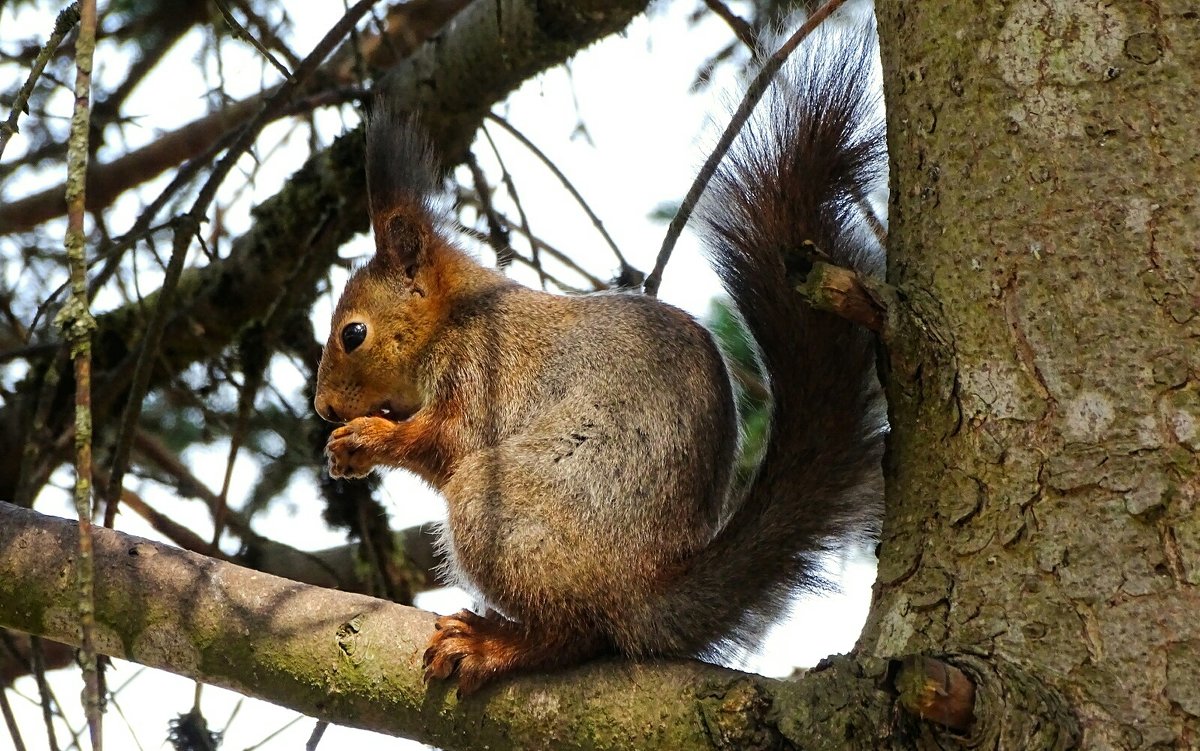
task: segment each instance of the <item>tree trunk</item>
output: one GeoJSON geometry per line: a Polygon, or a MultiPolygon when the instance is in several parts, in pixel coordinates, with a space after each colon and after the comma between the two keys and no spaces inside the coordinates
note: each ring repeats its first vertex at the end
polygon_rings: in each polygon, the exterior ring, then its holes
{"type": "MultiPolygon", "coordinates": [[[[892,423],[888,460],[888,509],[875,598],[861,647],[877,655],[924,653],[970,654],[995,667],[1030,677],[1072,709],[1041,719],[1056,724],[1005,747],[1040,748],[1070,743],[1074,718],[1089,748],[1183,748],[1200,744],[1200,474],[1200,309],[1197,92],[1200,88],[1200,16],[1193,1],[1040,3],[919,3],[879,0],[892,174],[889,278],[903,302],[885,361],[892,423]]],[[[977,676],[992,697],[1011,688],[977,676]]]]}

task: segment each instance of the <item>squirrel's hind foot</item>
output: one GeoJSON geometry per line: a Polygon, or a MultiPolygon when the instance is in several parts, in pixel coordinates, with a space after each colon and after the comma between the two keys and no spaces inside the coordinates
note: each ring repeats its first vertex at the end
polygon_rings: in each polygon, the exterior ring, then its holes
{"type": "Polygon", "coordinates": [[[468,696],[494,680],[513,672],[541,668],[548,668],[576,664],[600,653],[600,640],[586,637],[544,634],[498,615],[480,616],[468,610],[462,610],[452,615],[439,617],[435,623],[435,631],[423,656],[426,680],[456,677],[459,697],[468,696]]]}

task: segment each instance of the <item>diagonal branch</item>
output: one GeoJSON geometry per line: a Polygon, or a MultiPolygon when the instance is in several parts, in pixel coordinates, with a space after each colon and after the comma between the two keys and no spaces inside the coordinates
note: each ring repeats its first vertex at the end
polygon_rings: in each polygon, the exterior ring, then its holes
{"type": "MultiPolygon", "coordinates": [[[[0,154],[1,156],[10,138],[19,131],[17,123],[21,113],[27,110],[29,98],[46,64],[56,51],[63,38],[79,20],[80,14],[77,2],[72,4],[58,14],[52,34],[35,60],[27,80],[18,92],[8,117],[0,126],[0,154]]],[[[65,186],[58,189],[60,197],[65,191],[65,186]]]]}
{"type": "MultiPolygon", "coordinates": [[[[281,87],[276,86],[236,102],[159,137],[142,147],[103,164],[91,165],[87,180],[87,209],[97,211],[107,207],[126,191],[189,159],[196,158],[220,144],[222,137],[241,126],[258,112],[281,87]]],[[[423,0],[401,6],[405,10],[389,17],[389,26],[385,34],[368,39],[368,63],[372,65],[407,55],[444,25],[463,6],[461,0],[423,0]]],[[[60,185],[0,205],[0,225],[7,232],[26,231],[65,212],[64,186],[60,185]]],[[[353,56],[343,47],[322,70],[320,75],[300,90],[307,94],[325,94],[353,83],[353,56]]],[[[294,97],[290,105],[274,114],[273,119],[303,111],[340,98],[322,95],[304,98],[294,97]]]]}
{"type": "Polygon", "coordinates": [[[657,295],[663,272],[681,233],[718,166],[776,74],[788,57],[805,38],[834,11],[843,4],[844,0],[825,0],[770,58],[766,60],[746,91],[740,103],[713,150],[700,170],[670,224],[650,275],[645,280],[643,288],[648,295],[657,295]]]}
{"type": "MultiPolygon", "coordinates": [[[[603,660],[573,670],[506,681],[460,703],[448,685],[422,683],[421,655],[433,626],[433,614],[371,598],[300,584],[102,528],[95,529],[98,647],[101,651],[256,696],[335,723],[409,737],[447,749],[648,749],[770,748],[786,740],[808,748],[828,748],[829,726],[838,727],[838,742],[847,737],[869,738],[889,721],[892,696],[877,685],[886,671],[885,661],[868,661],[868,670],[844,658],[794,684],[694,662],[617,663],[603,660]]],[[[58,575],[77,543],[73,524],[0,502],[0,625],[71,643],[77,640],[70,583],[58,575]]]]}

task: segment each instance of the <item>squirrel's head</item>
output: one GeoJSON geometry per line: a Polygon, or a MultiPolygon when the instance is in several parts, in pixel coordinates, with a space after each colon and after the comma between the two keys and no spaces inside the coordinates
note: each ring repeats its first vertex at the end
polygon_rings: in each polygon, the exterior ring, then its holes
{"type": "Polygon", "coordinates": [[[329,338],[325,346],[318,371],[314,406],[320,417],[338,423],[373,414],[400,420],[408,418],[424,404],[420,377],[426,351],[442,321],[444,300],[436,253],[454,253],[438,235],[423,204],[395,207],[388,214],[372,216],[378,252],[367,264],[352,274],[334,311],[329,338]]]}
{"type": "Polygon", "coordinates": [[[333,314],[332,327],[318,370],[315,408],[324,419],[339,422],[374,414],[405,420],[422,407],[429,396],[421,388],[433,366],[429,361],[429,346],[442,331],[454,292],[470,284],[474,268],[441,232],[440,212],[436,208],[440,172],[428,141],[410,117],[399,110],[397,103],[380,97],[366,119],[365,152],[368,203],[376,244],[375,256],[351,276],[333,314]]]}

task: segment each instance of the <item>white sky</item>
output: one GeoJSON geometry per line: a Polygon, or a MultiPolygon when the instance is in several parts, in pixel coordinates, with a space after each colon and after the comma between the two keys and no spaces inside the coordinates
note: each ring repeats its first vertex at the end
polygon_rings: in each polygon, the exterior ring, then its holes
{"type": "MultiPolygon", "coordinates": [[[[623,35],[612,37],[576,56],[568,72],[557,68],[529,82],[496,109],[543,150],[572,179],[633,265],[648,272],[666,228],[647,217],[661,203],[681,199],[714,138],[713,121],[723,127],[730,97],[717,92],[737,90],[729,68],[721,68],[717,87],[695,96],[686,94],[700,64],[729,40],[729,28],[714,18],[689,29],[685,19],[697,3],[676,1],[636,20],[623,35]],[[595,145],[570,135],[581,120],[595,145]]],[[[855,559],[844,563],[843,593],[801,602],[792,621],[775,632],[763,654],[746,667],[777,676],[852,646],[866,612],[874,565],[855,559]]],[[[583,214],[549,172],[494,125],[491,130],[514,176],[533,230],[606,279],[617,267],[614,259],[583,214]]],[[[167,719],[190,708],[195,685],[186,679],[119,661],[108,677],[111,687],[132,679],[115,700],[128,722],[115,710],[105,718],[106,745],[113,749],[163,747],[167,719]]],[[[135,92],[125,109],[144,116],[125,134],[130,148],[205,113],[201,60],[213,72],[212,55],[201,53],[206,41],[192,34],[171,53],[170,59],[135,92]]],[[[306,550],[343,544],[344,535],[324,528],[312,475],[303,474],[289,488],[287,499],[256,519],[259,531],[306,550]]],[[[208,686],[203,693],[203,711],[217,729],[241,706],[226,733],[225,749],[244,749],[297,718],[294,712],[208,686]]],[[[307,155],[307,133],[281,123],[268,128],[259,144],[284,143],[258,170],[253,193],[235,200],[225,191],[226,221],[236,233],[247,227],[246,208],[276,191],[307,155]]],[[[668,266],[660,297],[703,317],[718,285],[686,232],[668,266]]],[[[441,515],[441,503],[416,480],[394,471],[385,480],[382,496],[396,530],[441,515]]],[[[238,98],[260,91],[263,80],[276,81],[275,71],[237,45],[229,45],[220,62],[231,94],[238,98]]],[[[42,39],[52,26],[54,8],[16,13],[6,6],[0,14],[0,48],[12,51],[19,40],[42,39]]],[[[309,3],[297,17],[293,48],[304,54],[344,12],[340,3],[309,3]]],[[[203,534],[212,527],[200,502],[182,500],[149,484],[138,488],[155,507],[203,534]]],[[[366,732],[330,727],[320,748],[396,749],[421,746],[366,732]]],[[[83,726],[78,670],[66,670],[52,675],[54,690],[76,730],[83,726]]],[[[37,703],[11,695],[24,739],[31,748],[45,747],[44,730],[37,703]]],[[[302,748],[314,721],[302,718],[263,748],[302,748]]],[[[189,450],[184,459],[194,466],[224,467],[228,444],[189,450]]],[[[244,458],[238,464],[230,497],[236,506],[254,484],[258,471],[244,458]]],[[[110,87],[121,80],[127,60],[104,58],[103,46],[97,64],[99,86],[110,87]]],[[[459,592],[441,592],[422,597],[419,604],[445,613],[468,604],[459,592]]],[[[323,145],[350,123],[328,111],[318,114],[319,138],[323,145]]],[[[112,232],[119,233],[135,218],[137,205],[117,205],[107,215],[112,232]]],[[[299,372],[283,364],[272,369],[273,383],[287,394],[298,386],[299,372]]],[[[158,539],[158,535],[133,514],[122,514],[117,527],[124,531],[158,539]]],[[[62,179],[62,174],[30,176],[18,186],[22,195],[62,179]]],[[[64,495],[44,498],[39,511],[73,515],[64,495]]],[[[327,335],[330,301],[326,299],[313,311],[319,338],[327,335]]],[[[370,252],[370,242],[361,237],[342,250],[346,258],[370,252]]],[[[32,679],[21,679],[14,693],[37,700],[32,679]]],[[[71,99],[61,94],[53,100],[55,114],[68,115],[71,99]]],[[[5,157],[15,158],[25,146],[19,135],[10,143],[5,157]]],[[[142,269],[142,290],[158,284],[152,269],[142,269]]],[[[493,163],[486,143],[475,150],[485,166],[493,163]]],[[[9,747],[7,733],[0,728],[0,750],[9,747]]],[[[111,307],[117,300],[100,298],[96,308],[111,307]]],[[[63,471],[55,479],[65,488],[71,477],[63,471]]],[[[154,182],[153,196],[169,175],[154,182]]],[[[59,726],[60,744],[68,734],[59,726]]]]}

